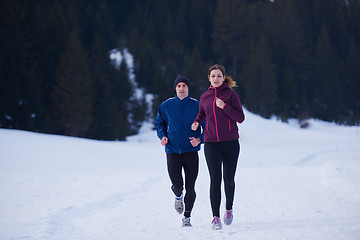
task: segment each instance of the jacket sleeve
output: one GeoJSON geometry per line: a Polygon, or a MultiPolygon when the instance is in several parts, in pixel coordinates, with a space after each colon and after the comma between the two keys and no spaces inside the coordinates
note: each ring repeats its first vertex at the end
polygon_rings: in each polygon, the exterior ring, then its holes
{"type": "Polygon", "coordinates": [[[223,110],[230,118],[237,122],[242,123],[245,119],[245,117],[239,97],[235,91],[232,95],[231,100],[231,104],[226,104],[223,110]]]}
{"type": "Polygon", "coordinates": [[[206,116],[205,113],[203,105],[201,99],[200,100],[199,109],[199,113],[197,115],[196,120],[195,118],[194,122],[198,122],[198,123],[202,124],[205,119],[206,116]]]}
{"type": "Polygon", "coordinates": [[[206,125],[206,118],[201,124],[201,129],[202,127],[201,132],[201,133],[199,137],[201,141],[201,143],[204,143],[204,138],[203,134],[204,136],[204,132],[206,125]]]}
{"type": "Polygon", "coordinates": [[[155,121],[155,127],[157,131],[157,135],[161,140],[165,135],[167,138],[167,134],[168,122],[165,116],[164,111],[164,104],[161,104],[158,110],[158,112],[155,121]]]}

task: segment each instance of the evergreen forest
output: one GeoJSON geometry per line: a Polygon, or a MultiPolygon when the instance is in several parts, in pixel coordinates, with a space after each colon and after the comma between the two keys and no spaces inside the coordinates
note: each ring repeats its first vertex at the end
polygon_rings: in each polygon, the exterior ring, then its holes
{"type": "Polygon", "coordinates": [[[304,119],[314,118],[346,125],[360,125],[360,0],[150,0],[0,0],[0,127],[5,128],[106,140],[124,140],[128,135],[136,134],[144,121],[153,121],[160,103],[175,94],[173,83],[177,75],[184,75],[191,80],[190,96],[198,99],[209,86],[207,75],[208,68],[215,63],[225,66],[227,72],[238,84],[237,91],[244,106],[250,111],[267,118],[275,116],[285,122],[290,118],[304,119]],[[114,48],[120,52],[128,51],[133,57],[132,73],[124,60],[117,67],[108,56],[114,48]],[[143,89],[143,96],[135,98],[137,88],[143,89]],[[152,94],[150,105],[144,94],[152,94]],[[136,86],[131,82],[131,75],[135,78],[136,86]]]}

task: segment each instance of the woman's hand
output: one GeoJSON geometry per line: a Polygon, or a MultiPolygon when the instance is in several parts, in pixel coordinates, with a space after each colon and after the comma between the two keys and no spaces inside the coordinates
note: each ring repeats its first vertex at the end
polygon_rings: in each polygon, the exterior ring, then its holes
{"type": "Polygon", "coordinates": [[[199,125],[200,124],[196,121],[191,125],[191,129],[194,131],[196,131],[199,125]]]}
{"type": "Polygon", "coordinates": [[[193,147],[197,147],[201,142],[200,138],[189,137],[190,141],[190,143],[191,143],[193,147]]]}
{"type": "Polygon", "coordinates": [[[221,108],[222,110],[225,106],[225,105],[224,101],[218,98],[216,98],[216,103],[217,107],[221,108]]]}
{"type": "Polygon", "coordinates": [[[168,143],[168,138],[164,136],[161,140],[161,145],[164,146],[168,143]]]}

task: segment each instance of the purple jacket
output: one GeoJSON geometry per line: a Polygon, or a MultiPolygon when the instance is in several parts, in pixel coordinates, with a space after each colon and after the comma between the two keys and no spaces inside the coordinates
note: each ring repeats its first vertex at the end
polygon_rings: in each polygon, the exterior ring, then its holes
{"type": "Polygon", "coordinates": [[[219,142],[235,140],[239,138],[237,122],[242,123],[245,118],[242,107],[239,97],[235,91],[229,88],[225,82],[217,88],[211,86],[206,92],[201,95],[200,101],[199,112],[195,120],[200,123],[202,123],[206,117],[206,127],[204,131],[204,142],[219,142]],[[216,98],[222,99],[225,103],[225,107],[222,109],[216,106],[216,98]]]}

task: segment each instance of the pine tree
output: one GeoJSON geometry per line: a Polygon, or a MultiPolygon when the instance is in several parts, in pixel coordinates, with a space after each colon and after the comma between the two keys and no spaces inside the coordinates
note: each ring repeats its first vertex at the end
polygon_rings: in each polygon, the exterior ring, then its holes
{"type": "Polygon", "coordinates": [[[343,99],[342,100],[343,92],[342,85],[340,81],[339,70],[339,63],[337,59],[336,52],[333,46],[330,41],[327,28],[324,24],[318,40],[316,51],[316,61],[315,65],[316,73],[316,77],[314,83],[313,94],[315,101],[315,107],[314,111],[315,116],[325,120],[331,121],[336,120],[341,113],[342,109],[343,99]]]}
{"type": "Polygon", "coordinates": [[[40,125],[39,119],[43,113],[42,96],[40,88],[41,83],[38,76],[37,67],[38,62],[35,56],[33,36],[32,30],[30,24],[30,13],[25,2],[17,0],[13,1],[0,1],[0,93],[1,98],[0,103],[0,127],[12,128],[39,131],[40,125]]]}
{"type": "Polygon", "coordinates": [[[117,38],[122,35],[124,34],[124,30],[127,25],[129,24],[128,20],[130,15],[134,14],[134,12],[136,5],[139,1],[139,0],[130,1],[124,0],[107,0],[108,9],[109,9],[111,17],[112,17],[115,29],[116,36],[117,38]]]}
{"type": "MultiPolygon", "coordinates": [[[[106,140],[123,139],[126,135],[121,134],[119,128],[129,129],[129,124],[118,117],[119,111],[124,115],[128,114],[127,109],[118,105],[118,88],[114,89],[118,80],[118,69],[114,65],[110,63],[109,54],[109,50],[116,48],[116,42],[115,29],[109,9],[106,0],[103,0],[100,4],[95,15],[94,24],[95,35],[94,40],[90,49],[92,78],[94,82],[92,91],[93,105],[93,120],[88,134],[93,138],[106,140]]],[[[128,81],[128,79],[124,79],[121,81],[128,81]]],[[[131,88],[127,90],[131,93],[131,88]]],[[[124,99],[125,103],[128,100],[124,99]]],[[[126,130],[125,132],[130,132],[126,130]]]]}
{"type": "Polygon", "coordinates": [[[303,93],[302,99],[299,105],[298,114],[297,119],[298,117],[299,122],[301,127],[307,127],[308,125],[307,121],[306,120],[311,117],[309,110],[309,106],[307,98],[308,98],[306,93],[303,93]]]}
{"type": "Polygon", "coordinates": [[[212,60],[213,56],[212,51],[209,50],[212,49],[212,41],[211,34],[213,31],[213,20],[216,10],[213,6],[216,6],[216,0],[198,0],[196,1],[190,1],[189,9],[185,12],[187,13],[186,18],[187,22],[186,26],[186,31],[185,35],[188,36],[188,41],[186,44],[187,47],[191,52],[198,51],[202,60],[208,61],[213,64],[212,60]]]}
{"type": "Polygon", "coordinates": [[[301,1],[291,0],[279,0],[274,2],[276,15],[272,25],[277,27],[271,30],[270,34],[271,49],[276,63],[279,82],[279,93],[281,108],[287,105],[287,113],[282,109],[283,115],[289,115],[291,118],[296,116],[297,107],[303,97],[303,92],[308,92],[311,87],[313,76],[312,72],[313,58],[312,52],[314,47],[312,41],[312,30],[310,10],[311,8],[308,0],[301,1]],[[296,102],[288,103],[286,96],[290,91],[291,95],[296,87],[296,102]],[[280,86],[285,83],[285,86],[280,86]]]}
{"type": "Polygon", "coordinates": [[[115,120],[114,125],[115,123],[115,139],[120,140],[124,140],[126,136],[131,135],[131,127],[129,121],[129,100],[133,93],[133,89],[129,82],[129,76],[126,63],[122,60],[118,72],[117,70],[113,79],[112,90],[112,95],[114,96],[115,108],[113,109],[114,113],[115,120]]]}
{"type": "Polygon", "coordinates": [[[250,17],[249,8],[245,1],[222,0],[217,2],[216,9],[216,13],[214,21],[214,30],[212,35],[213,43],[213,50],[222,64],[226,66],[236,75],[240,70],[239,66],[240,66],[244,59],[243,58],[246,54],[250,39],[249,34],[250,30],[249,21],[250,17]]]}
{"type": "Polygon", "coordinates": [[[158,70],[160,69],[161,65],[159,61],[161,57],[155,44],[154,40],[153,35],[157,35],[155,34],[156,28],[152,18],[151,19],[151,14],[146,5],[145,6],[138,4],[136,8],[135,13],[129,19],[127,27],[128,43],[128,47],[129,51],[133,54],[134,58],[135,66],[134,70],[139,86],[145,88],[147,92],[156,92],[157,90],[154,86],[154,82],[158,74],[158,70]]]}
{"type": "Polygon", "coordinates": [[[342,76],[344,84],[344,96],[343,94],[344,101],[344,105],[348,113],[344,117],[346,123],[351,124],[359,124],[360,122],[360,62],[360,52],[357,48],[355,44],[355,40],[353,38],[350,43],[350,46],[347,58],[345,62],[343,70],[344,74],[342,76]]]}
{"type": "Polygon", "coordinates": [[[39,79],[41,79],[42,102],[44,105],[44,115],[41,120],[42,124],[40,129],[45,132],[51,131],[52,127],[52,122],[49,122],[50,118],[48,116],[51,111],[50,98],[51,90],[54,84],[58,62],[61,54],[64,50],[70,32],[69,25],[63,5],[57,0],[55,0],[50,3],[46,1],[33,2],[34,6],[34,14],[32,18],[31,23],[34,34],[34,39],[36,55],[38,62],[38,66],[39,79]]]}
{"type": "Polygon", "coordinates": [[[348,0],[349,5],[348,6],[348,23],[350,34],[350,36],[354,38],[356,44],[360,49],[360,23],[359,25],[360,19],[360,1],[358,0],[348,0]]]}
{"type": "Polygon", "coordinates": [[[255,41],[251,44],[250,51],[252,54],[244,66],[242,77],[244,84],[246,94],[245,97],[245,103],[249,110],[268,118],[274,113],[278,99],[275,64],[273,64],[270,50],[266,39],[263,34],[260,39],[255,42],[255,41]]]}
{"type": "Polygon", "coordinates": [[[115,27],[111,16],[110,11],[108,8],[107,0],[102,0],[101,4],[100,4],[97,12],[95,15],[95,21],[94,25],[95,33],[100,34],[104,39],[105,45],[108,50],[115,48],[116,44],[116,40],[117,38],[115,34],[116,34],[115,27]]]}
{"type": "Polygon", "coordinates": [[[113,85],[112,85],[115,69],[110,63],[109,59],[108,50],[101,35],[100,34],[96,34],[91,53],[91,69],[93,81],[94,81],[92,93],[93,105],[93,120],[90,128],[89,133],[92,138],[106,140],[111,140],[115,139],[115,130],[116,120],[114,115],[116,109],[114,96],[112,91],[113,85]]]}
{"type": "Polygon", "coordinates": [[[92,118],[91,85],[92,87],[91,77],[89,73],[89,68],[82,44],[79,39],[77,33],[74,29],[69,37],[65,51],[61,55],[55,79],[55,83],[51,97],[53,109],[52,119],[58,133],[73,136],[86,136],[86,133],[89,129],[92,118]]]}
{"type": "Polygon", "coordinates": [[[196,47],[186,59],[185,71],[181,74],[187,77],[188,77],[191,82],[191,84],[190,95],[195,98],[200,99],[201,94],[205,92],[209,86],[209,82],[207,76],[207,70],[213,63],[209,61],[210,62],[206,62],[202,60],[201,55],[197,48],[196,47]]]}
{"type": "Polygon", "coordinates": [[[295,74],[292,68],[288,65],[286,65],[283,69],[282,75],[278,78],[278,90],[280,103],[279,104],[280,110],[280,114],[283,120],[286,121],[290,117],[296,117],[295,108],[297,101],[297,85],[295,79],[295,74]]]}

